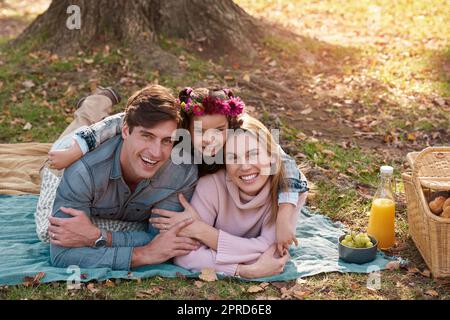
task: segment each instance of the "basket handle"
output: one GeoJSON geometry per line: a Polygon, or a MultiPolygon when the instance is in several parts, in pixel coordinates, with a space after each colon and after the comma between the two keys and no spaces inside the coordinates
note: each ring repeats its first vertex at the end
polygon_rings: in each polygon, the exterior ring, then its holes
{"type": "Polygon", "coordinates": [[[435,153],[435,157],[439,158],[440,157],[445,157],[445,153],[450,153],[450,147],[427,147],[427,148],[420,152],[415,159],[412,174],[413,180],[418,180],[420,171],[423,165],[426,165],[426,161],[424,161],[425,157],[426,157],[431,153],[435,153]]]}

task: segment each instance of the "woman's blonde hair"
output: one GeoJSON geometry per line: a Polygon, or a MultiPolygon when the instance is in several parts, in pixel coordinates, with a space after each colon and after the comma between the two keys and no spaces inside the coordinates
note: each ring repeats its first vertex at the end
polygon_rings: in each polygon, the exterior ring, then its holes
{"type": "Polygon", "coordinates": [[[280,152],[280,147],[267,127],[261,122],[255,118],[245,113],[241,118],[242,122],[236,132],[239,132],[239,128],[243,132],[247,132],[253,135],[257,140],[259,144],[263,143],[263,145],[273,162],[271,168],[270,194],[271,204],[271,215],[268,222],[273,223],[276,221],[278,209],[278,191],[287,191],[287,186],[285,180],[285,172],[282,164],[280,152]]]}

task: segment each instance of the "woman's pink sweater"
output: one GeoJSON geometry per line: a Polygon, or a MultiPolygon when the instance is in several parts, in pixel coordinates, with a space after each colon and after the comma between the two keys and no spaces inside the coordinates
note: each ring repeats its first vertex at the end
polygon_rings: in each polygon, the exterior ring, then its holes
{"type": "MultiPolygon", "coordinates": [[[[252,263],[276,241],[275,223],[268,224],[271,210],[270,189],[270,178],[257,196],[250,196],[240,191],[227,175],[226,170],[221,170],[216,173],[202,177],[198,183],[190,204],[195,208],[203,221],[219,230],[217,251],[204,246],[186,255],[175,258],[173,263],[193,271],[199,271],[204,268],[211,268],[228,275],[235,275],[238,264],[245,264],[252,263]]],[[[301,193],[297,207],[297,213],[305,203],[307,193],[301,193]]],[[[298,214],[293,217],[291,222],[292,230],[296,228],[298,214]]]]}

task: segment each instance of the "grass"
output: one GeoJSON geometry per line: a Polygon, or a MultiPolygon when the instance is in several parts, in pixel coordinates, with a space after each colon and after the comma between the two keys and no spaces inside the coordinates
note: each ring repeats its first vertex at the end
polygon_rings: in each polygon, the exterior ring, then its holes
{"type": "MultiPolygon", "coordinates": [[[[419,131],[429,132],[450,126],[450,121],[443,108],[436,108],[434,96],[449,97],[449,75],[444,67],[450,64],[448,15],[450,9],[444,1],[363,1],[251,0],[237,0],[246,11],[300,34],[299,40],[269,35],[264,39],[266,55],[285,70],[293,69],[300,95],[305,95],[304,86],[321,87],[327,92],[351,76],[344,99],[350,99],[359,103],[358,116],[372,115],[382,123],[373,130],[380,134],[393,130],[401,133],[400,140],[406,141],[407,133],[419,131]],[[316,63],[309,64],[301,61],[307,51],[316,63]],[[369,23],[377,28],[367,28],[369,23]]],[[[177,57],[181,73],[176,75],[143,68],[127,48],[113,45],[75,53],[64,57],[33,49],[33,42],[14,49],[5,45],[9,37],[3,37],[0,43],[0,143],[35,142],[53,142],[71,120],[77,99],[86,94],[97,84],[117,86],[124,97],[148,83],[160,83],[176,91],[182,87],[210,79],[224,84],[223,74],[230,66],[203,60],[195,54],[184,50],[182,43],[174,39],[160,38],[160,47],[177,57]]],[[[397,242],[406,248],[399,253],[422,271],[427,268],[409,236],[400,172],[403,158],[393,157],[387,160],[372,149],[361,146],[352,140],[345,146],[333,140],[307,137],[298,127],[282,122],[282,145],[314,172],[314,186],[308,205],[353,230],[363,231],[367,224],[372,194],[377,186],[379,166],[386,163],[394,166],[398,192],[396,224],[397,242]]],[[[0,287],[0,299],[264,299],[284,296],[275,283],[259,293],[247,292],[254,283],[225,280],[209,283],[184,278],[166,279],[156,277],[150,279],[113,281],[83,285],[80,290],[67,290],[65,283],[42,284],[34,287],[18,286],[0,287]]],[[[307,278],[305,282],[283,284],[287,288],[293,286],[304,292],[303,299],[450,299],[448,283],[402,269],[382,272],[381,289],[374,291],[367,289],[368,274],[326,274],[307,278]],[[428,290],[436,290],[438,297],[428,294],[428,290]]],[[[342,117],[344,103],[336,104],[318,99],[313,106],[314,111],[328,107],[333,118],[342,117]]],[[[258,115],[265,123],[270,124],[272,114],[265,110],[258,115]]],[[[125,106],[123,102],[114,109],[119,112],[125,106]]],[[[229,72],[239,75],[238,69],[229,72]]],[[[296,298],[288,295],[282,298],[296,298]]]]}
{"type": "MultiPolygon", "coordinates": [[[[247,290],[251,285],[231,280],[224,280],[212,283],[204,283],[200,288],[195,285],[195,280],[185,279],[180,278],[172,279],[156,277],[149,279],[137,280],[122,280],[108,281],[100,283],[92,281],[88,288],[86,284],[81,284],[81,288],[77,290],[68,290],[66,283],[62,282],[46,284],[42,284],[36,287],[12,286],[7,289],[0,290],[0,299],[49,299],[53,300],[68,299],[86,300],[99,299],[105,300],[112,299],[130,300],[139,299],[166,299],[170,300],[174,299],[207,299],[212,300],[233,298],[238,300],[255,298],[255,294],[248,293],[247,290]]],[[[273,288],[267,288],[265,293],[276,296],[276,290],[273,288]]]]}

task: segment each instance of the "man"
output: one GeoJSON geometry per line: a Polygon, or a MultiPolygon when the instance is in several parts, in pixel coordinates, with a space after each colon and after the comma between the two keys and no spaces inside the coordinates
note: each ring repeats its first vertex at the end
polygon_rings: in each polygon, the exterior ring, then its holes
{"type": "Polygon", "coordinates": [[[137,92],[128,100],[121,134],[107,141],[93,151],[88,153],[65,170],[56,194],[48,231],[51,239],[51,261],[54,266],[65,267],[72,265],[91,268],[108,267],[117,270],[125,270],[146,265],[161,263],[176,256],[184,255],[197,248],[199,244],[192,239],[178,236],[177,232],[193,221],[182,221],[168,231],[160,234],[150,225],[147,231],[109,231],[99,228],[91,222],[91,218],[136,222],[148,222],[152,208],[159,208],[177,211],[182,211],[181,201],[185,201],[180,192],[189,200],[192,195],[197,178],[197,167],[192,164],[174,165],[169,159],[173,147],[172,134],[180,125],[181,120],[175,100],[167,88],[153,84],[137,92]]]}

